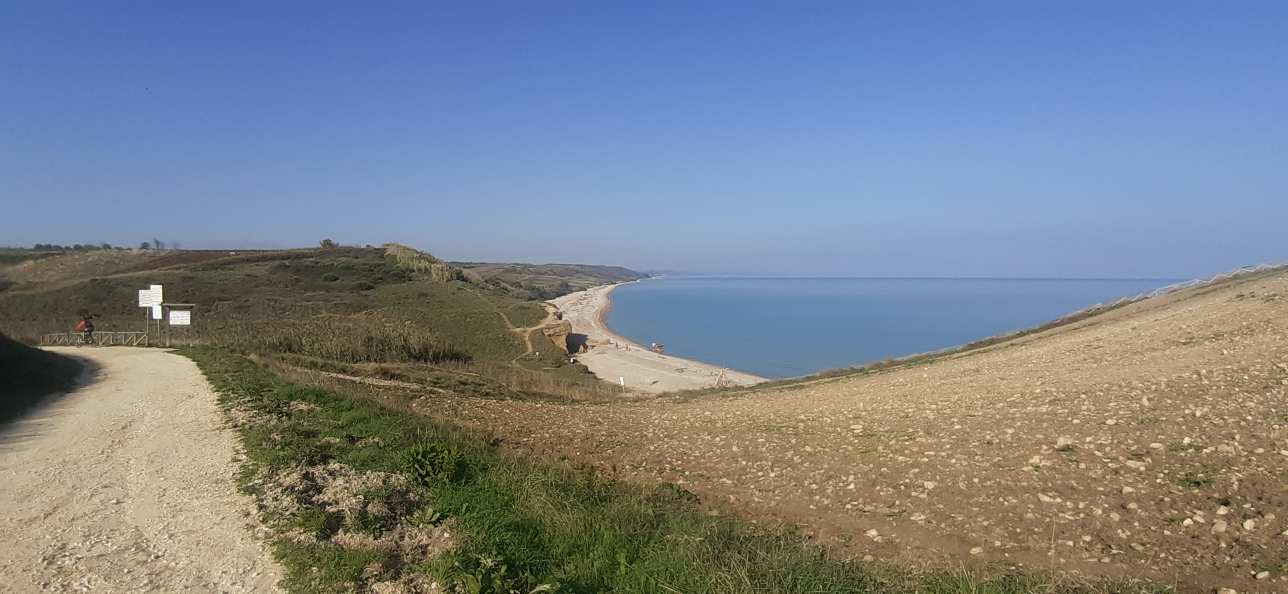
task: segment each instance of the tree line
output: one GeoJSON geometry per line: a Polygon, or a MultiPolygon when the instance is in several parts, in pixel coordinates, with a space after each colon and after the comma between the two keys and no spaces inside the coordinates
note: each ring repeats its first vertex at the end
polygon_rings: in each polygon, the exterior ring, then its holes
{"type": "MultiPolygon", "coordinates": [[[[48,243],[35,243],[31,249],[35,251],[83,251],[106,250],[120,250],[131,249],[124,246],[116,246],[106,242],[93,243],[65,245],[48,243]]],[[[180,244],[176,242],[167,242],[155,238],[150,241],[143,241],[138,245],[138,249],[148,250],[153,249],[161,250],[168,249],[180,249],[180,244]]]]}

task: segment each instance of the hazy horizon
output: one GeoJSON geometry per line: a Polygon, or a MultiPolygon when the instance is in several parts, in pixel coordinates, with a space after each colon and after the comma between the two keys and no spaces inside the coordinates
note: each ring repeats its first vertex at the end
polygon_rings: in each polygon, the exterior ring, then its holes
{"type": "Polygon", "coordinates": [[[344,244],[406,243],[451,260],[585,263],[743,275],[1142,278],[1196,278],[1251,264],[1288,261],[1288,117],[1288,80],[1281,75],[1288,49],[1288,5],[1270,2],[1217,5],[1087,3],[1065,7],[1000,2],[985,8],[867,4],[667,3],[627,6],[594,3],[359,6],[318,3],[117,6],[30,2],[0,6],[0,205],[0,244],[107,242],[130,246],[155,237],[191,248],[234,249],[301,247],[327,237],[344,244]]]}

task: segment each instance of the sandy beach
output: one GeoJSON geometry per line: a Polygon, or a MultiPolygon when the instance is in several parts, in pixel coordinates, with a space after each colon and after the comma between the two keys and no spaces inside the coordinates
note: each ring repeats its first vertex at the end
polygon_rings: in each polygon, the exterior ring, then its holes
{"type": "Polygon", "coordinates": [[[619,284],[601,286],[563,296],[550,301],[571,324],[573,334],[584,334],[587,351],[576,355],[577,360],[602,379],[614,382],[622,381],[628,388],[655,393],[714,387],[718,382],[727,385],[749,385],[766,381],[766,378],[698,361],[653,352],[609,330],[605,320],[612,303],[610,294],[619,284]]]}

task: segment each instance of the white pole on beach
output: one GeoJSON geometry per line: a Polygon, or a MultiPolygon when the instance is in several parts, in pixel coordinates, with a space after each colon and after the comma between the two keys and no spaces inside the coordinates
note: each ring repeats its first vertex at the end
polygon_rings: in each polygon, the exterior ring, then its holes
{"type": "Polygon", "coordinates": [[[624,387],[624,377],[619,376],[619,384],[624,387]]]}

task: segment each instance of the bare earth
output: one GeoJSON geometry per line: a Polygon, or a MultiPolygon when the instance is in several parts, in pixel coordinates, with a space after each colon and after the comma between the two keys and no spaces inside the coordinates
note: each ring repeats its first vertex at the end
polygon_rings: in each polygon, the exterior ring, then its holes
{"type": "Polygon", "coordinates": [[[992,563],[1084,576],[1142,577],[1178,586],[1181,592],[1209,592],[1224,586],[1243,592],[1288,592],[1288,273],[1281,270],[1147,300],[1062,327],[926,363],[790,387],[763,387],[724,397],[666,398],[604,405],[562,404],[436,397],[423,399],[425,413],[491,430],[514,447],[593,464],[620,477],[646,482],[673,481],[746,514],[801,524],[809,535],[841,554],[917,566],[992,563]]]}
{"type": "Polygon", "coordinates": [[[157,349],[111,348],[64,350],[100,365],[96,380],[0,431],[0,531],[5,541],[0,548],[0,592],[273,592],[281,571],[254,532],[260,530],[251,500],[235,491],[235,458],[239,455],[233,433],[224,427],[214,394],[192,361],[157,349]]]}
{"type": "Polygon", "coordinates": [[[604,285],[550,300],[563,313],[563,318],[571,323],[573,333],[586,335],[588,352],[576,355],[577,360],[585,365],[596,377],[615,383],[623,382],[628,388],[655,393],[708,388],[721,381],[730,386],[750,385],[766,381],[758,376],[697,361],[656,353],[610,331],[603,318],[611,304],[611,292],[619,285],[604,285]]]}

